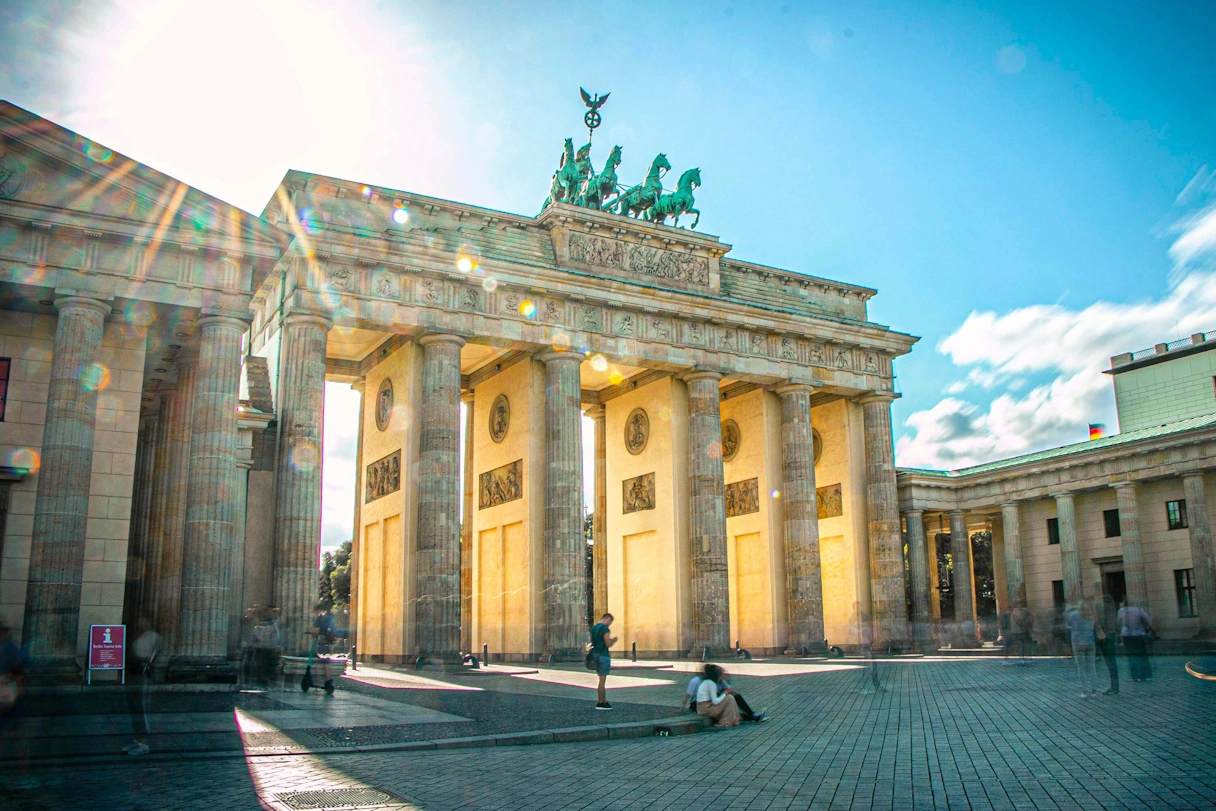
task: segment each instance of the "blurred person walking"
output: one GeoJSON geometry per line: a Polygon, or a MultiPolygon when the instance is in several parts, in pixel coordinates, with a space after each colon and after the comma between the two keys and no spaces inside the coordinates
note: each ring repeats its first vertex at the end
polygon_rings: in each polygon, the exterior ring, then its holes
{"type": "Polygon", "coordinates": [[[1104,695],[1119,695],[1119,677],[1117,657],[1118,649],[1117,611],[1118,607],[1110,595],[1102,591],[1099,583],[1096,593],[1102,595],[1095,600],[1097,634],[1097,649],[1108,669],[1109,686],[1104,695]]]}
{"type": "Polygon", "coordinates": [[[1028,657],[1034,626],[1034,618],[1026,603],[1025,594],[1026,594],[1024,585],[1020,590],[1021,599],[1018,607],[1013,610],[1011,618],[1013,629],[1019,649],[1018,665],[1027,665],[1031,663],[1028,657]]]}
{"type": "Polygon", "coordinates": [[[16,644],[8,627],[0,623],[0,762],[16,761],[21,775],[10,786],[19,789],[38,789],[41,782],[29,774],[28,739],[23,735],[20,726],[22,716],[24,677],[29,663],[25,650],[16,644]]]}
{"type": "Polygon", "coordinates": [[[1090,601],[1082,599],[1078,605],[1067,614],[1065,623],[1070,639],[1081,688],[1081,698],[1087,699],[1097,695],[1096,686],[1096,667],[1095,656],[1096,634],[1095,612],[1090,601]]]}
{"type": "Polygon", "coordinates": [[[152,629],[150,617],[142,616],[138,624],[139,634],[132,647],[137,664],[138,691],[132,689],[130,684],[127,689],[128,711],[136,740],[122,748],[128,755],[137,756],[149,754],[151,682],[159,659],[163,659],[163,638],[152,629]]]}
{"type": "Polygon", "coordinates": [[[729,687],[719,692],[718,683],[724,673],[721,667],[708,663],[704,668],[701,681],[698,687],[696,697],[697,715],[710,718],[714,725],[727,727],[739,725],[741,719],[738,705],[729,687]]]}
{"type": "Polygon", "coordinates": [[[1153,630],[1150,615],[1142,608],[1135,605],[1127,605],[1117,611],[1117,621],[1120,634],[1129,659],[1129,668],[1132,682],[1142,682],[1152,678],[1152,670],[1148,654],[1148,644],[1153,630]]]}

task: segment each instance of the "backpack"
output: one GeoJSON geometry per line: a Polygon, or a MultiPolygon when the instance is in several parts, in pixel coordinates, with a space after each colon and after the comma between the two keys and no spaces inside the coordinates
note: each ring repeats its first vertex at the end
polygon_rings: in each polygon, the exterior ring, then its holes
{"type": "Polygon", "coordinates": [[[598,668],[598,654],[589,645],[585,655],[585,668],[590,671],[596,671],[598,668]]]}

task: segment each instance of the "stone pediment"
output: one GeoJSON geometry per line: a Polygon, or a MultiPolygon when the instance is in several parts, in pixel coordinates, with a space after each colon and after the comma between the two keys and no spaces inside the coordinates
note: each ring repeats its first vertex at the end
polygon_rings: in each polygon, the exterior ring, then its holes
{"type": "Polygon", "coordinates": [[[94,234],[125,236],[140,242],[159,242],[178,245],[188,250],[210,250],[222,253],[277,257],[289,242],[287,235],[255,216],[7,102],[0,102],[0,214],[46,227],[64,226],[85,229],[94,234]]]}
{"type": "Polygon", "coordinates": [[[558,267],[655,286],[716,295],[721,291],[719,259],[732,248],[714,236],[628,218],[615,214],[564,204],[549,205],[537,219],[538,226],[549,230],[558,267]]]}

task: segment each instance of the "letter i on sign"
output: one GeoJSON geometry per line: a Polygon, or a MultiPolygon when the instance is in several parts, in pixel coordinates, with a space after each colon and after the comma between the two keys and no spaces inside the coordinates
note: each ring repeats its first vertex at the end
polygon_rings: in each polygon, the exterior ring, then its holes
{"type": "Polygon", "coordinates": [[[107,628],[103,630],[104,632],[103,644],[112,644],[111,633],[111,629],[107,628]]]}

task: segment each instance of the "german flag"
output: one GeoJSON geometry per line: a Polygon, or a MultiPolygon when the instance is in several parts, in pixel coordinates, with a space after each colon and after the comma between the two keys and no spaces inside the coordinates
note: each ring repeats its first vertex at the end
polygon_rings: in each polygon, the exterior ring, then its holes
{"type": "Polygon", "coordinates": [[[1106,428],[1104,424],[1089,424],[1089,440],[1095,440],[1104,438],[1106,434],[1106,428]]]}

